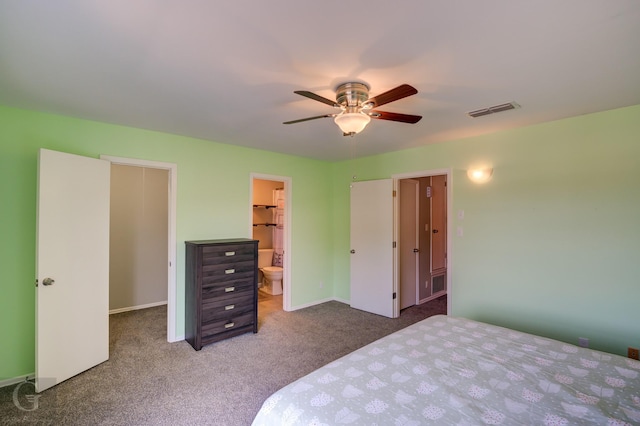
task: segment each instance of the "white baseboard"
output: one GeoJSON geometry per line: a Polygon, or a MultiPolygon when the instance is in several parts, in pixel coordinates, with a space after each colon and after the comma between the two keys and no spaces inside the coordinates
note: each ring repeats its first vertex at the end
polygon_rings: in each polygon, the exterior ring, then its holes
{"type": "Polygon", "coordinates": [[[149,308],[163,305],[167,305],[168,301],[161,301],[163,302],[158,302],[147,304],[134,306],[130,307],[120,308],[114,309],[109,311],[109,315],[114,314],[131,311],[149,308]]]}
{"type": "Polygon", "coordinates": [[[34,379],[36,373],[32,373],[25,376],[21,376],[13,378],[8,379],[0,380],[0,388],[1,388],[25,381],[34,379]]]}

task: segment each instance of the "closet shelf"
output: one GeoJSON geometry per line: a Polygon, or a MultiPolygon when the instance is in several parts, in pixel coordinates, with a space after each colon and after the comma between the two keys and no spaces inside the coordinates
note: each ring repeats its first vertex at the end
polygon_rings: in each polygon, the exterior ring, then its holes
{"type": "Polygon", "coordinates": [[[254,227],[259,226],[267,226],[267,227],[271,226],[275,226],[278,224],[274,223],[254,223],[253,225],[254,227]]]}
{"type": "Polygon", "coordinates": [[[275,208],[278,206],[274,205],[270,205],[258,204],[254,204],[253,207],[256,208],[267,208],[265,209],[275,208]]]}

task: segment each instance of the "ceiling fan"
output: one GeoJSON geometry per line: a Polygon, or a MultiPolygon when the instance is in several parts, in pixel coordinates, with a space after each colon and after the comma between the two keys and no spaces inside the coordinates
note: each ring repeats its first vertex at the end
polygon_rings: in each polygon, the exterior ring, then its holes
{"type": "Polygon", "coordinates": [[[419,93],[415,88],[407,84],[403,84],[395,88],[371,98],[369,96],[369,86],[360,82],[348,82],[340,85],[336,88],[336,100],[334,101],[308,91],[293,91],[295,93],[340,109],[340,113],[335,113],[316,116],[285,122],[282,124],[292,124],[322,118],[332,117],[342,131],[344,136],[352,136],[362,131],[372,118],[413,124],[419,122],[422,116],[373,110],[380,106],[419,93]]]}

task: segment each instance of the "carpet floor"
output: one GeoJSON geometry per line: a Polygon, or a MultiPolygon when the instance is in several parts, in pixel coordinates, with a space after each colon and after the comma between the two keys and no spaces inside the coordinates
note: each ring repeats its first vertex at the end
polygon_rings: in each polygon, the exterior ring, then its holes
{"type": "Polygon", "coordinates": [[[158,307],[112,315],[110,319],[110,356],[109,360],[40,394],[36,410],[33,402],[26,399],[34,390],[30,384],[8,386],[0,389],[0,424],[9,425],[249,425],[264,401],[271,393],[312,371],[377,339],[432,315],[446,313],[446,296],[424,304],[404,309],[398,319],[390,319],[351,308],[347,305],[333,301],[291,312],[282,311],[282,297],[270,297],[261,294],[259,300],[259,332],[246,334],[206,346],[197,352],[185,341],[170,343],[166,342],[166,306],[158,307]]]}

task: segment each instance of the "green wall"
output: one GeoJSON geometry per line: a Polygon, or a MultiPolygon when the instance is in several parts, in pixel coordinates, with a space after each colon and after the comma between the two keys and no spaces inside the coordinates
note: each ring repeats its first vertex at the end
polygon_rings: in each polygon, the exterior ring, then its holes
{"type": "Polygon", "coordinates": [[[208,238],[247,237],[250,218],[249,177],[250,172],[292,177],[292,304],[293,308],[329,298],[349,300],[349,183],[355,174],[358,180],[387,178],[394,174],[452,168],[453,230],[462,225],[465,236],[452,238],[452,313],[576,343],[579,336],[590,338],[591,347],[621,354],[631,345],[640,346],[640,213],[640,105],[545,124],[350,161],[329,163],[172,135],[40,113],[0,107],[0,257],[3,266],[0,293],[0,380],[34,373],[34,352],[36,159],[39,147],[93,157],[103,154],[175,163],[178,167],[177,239],[178,243],[177,298],[177,334],[183,334],[184,240],[208,238]],[[481,160],[494,164],[494,179],[481,186],[467,181],[466,168],[481,160]],[[464,220],[457,220],[456,211],[465,210],[464,220]]]}
{"type": "Polygon", "coordinates": [[[578,337],[590,338],[590,347],[625,355],[627,346],[640,346],[640,105],[627,108],[572,118],[534,126],[334,164],[334,266],[336,297],[349,299],[349,259],[347,254],[349,247],[349,182],[355,174],[359,180],[388,178],[395,174],[452,168],[453,231],[462,226],[463,237],[453,236],[449,254],[452,258],[452,314],[485,321],[543,335],[577,344],[578,337]],[[483,185],[472,184],[465,176],[469,165],[490,162],[494,168],[493,180],[483,185]],[[464,210],[464,220],[457,220],[458,210],[464,210]]]}
{"type": "Polygon", "coordinates": [[[34,373],[35,240],[36,170],[38,149],[44,148],[97,158],[100,154],[176,163],[178,168],[177,217],[177,335],[184,334],[184,240],[196,239],[248,237],[251,219],[250,172],[292,177],[291,278],[295,284],[290,291],[292,308],[332,297],[331,218],[332,201],[329,163],[167,134],[15,109],[0,107],[0,183],[1,187],[0,258],[2,262],[2,279],[0,285],[0,381],[34,373]]]}

